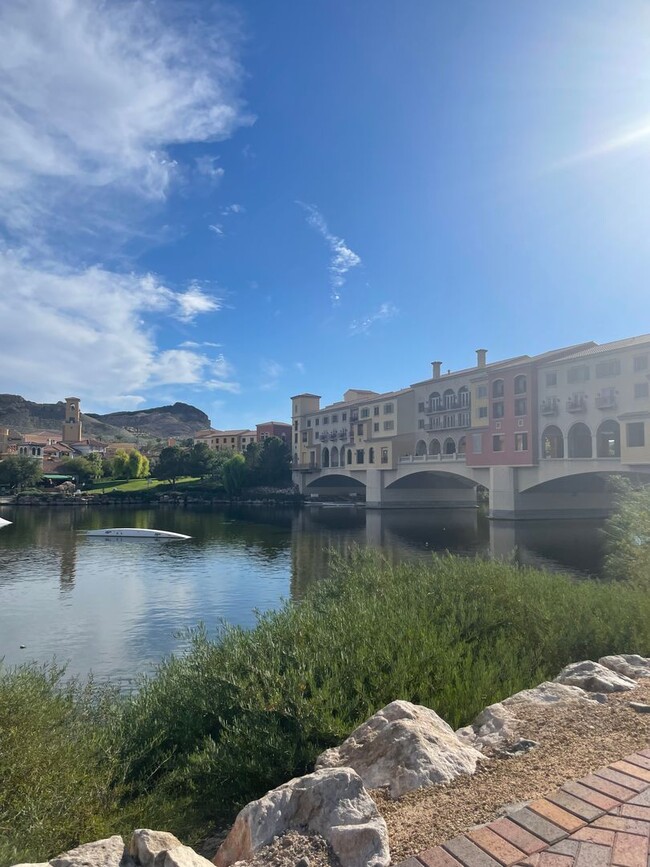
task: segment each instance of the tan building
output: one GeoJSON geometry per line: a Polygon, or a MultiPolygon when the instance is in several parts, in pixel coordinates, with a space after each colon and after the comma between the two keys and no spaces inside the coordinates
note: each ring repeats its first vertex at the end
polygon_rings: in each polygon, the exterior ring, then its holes
{"type": "Polygon", "coordinates": [[[211,449],[217,451],[232,451],[238,453],[243,453],[251,442],[257,442],[257,432],[249,429],[238,429],[236,430],[220,430],[200,431],[194,438],[194,444],[205,443],[211,449]]]}
{"type": "Polygon", "coordinates": [[[61,441],[65,443],[79,443],[82,439],[82,424],[80,416],[80,398],[72,397],[65,398],[65,415],[63,425],[61,441]]]}

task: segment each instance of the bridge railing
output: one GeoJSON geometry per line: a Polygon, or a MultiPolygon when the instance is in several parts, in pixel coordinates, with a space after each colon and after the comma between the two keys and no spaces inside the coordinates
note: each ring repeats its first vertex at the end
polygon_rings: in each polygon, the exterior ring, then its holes
{"type": "Polygon", "coordinates": [[[416,463],[429,463],[452,462],[465,462],[465,454],[457,453],[452,454],[424,455],[404,455],[399,458],[399,463],[409,464],[416,463]]]}

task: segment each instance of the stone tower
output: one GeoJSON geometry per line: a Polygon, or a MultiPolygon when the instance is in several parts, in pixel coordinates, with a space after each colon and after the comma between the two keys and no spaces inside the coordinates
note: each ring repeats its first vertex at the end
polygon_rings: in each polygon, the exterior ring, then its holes
{"type": "Polygon", "coordinates": [[[81,441],[82,425],[80,417],[79,398],[73,397],[69,397],[65,399],[65,414],[62,432],[62,441],[65,443],[74,443],[81,441]]]}

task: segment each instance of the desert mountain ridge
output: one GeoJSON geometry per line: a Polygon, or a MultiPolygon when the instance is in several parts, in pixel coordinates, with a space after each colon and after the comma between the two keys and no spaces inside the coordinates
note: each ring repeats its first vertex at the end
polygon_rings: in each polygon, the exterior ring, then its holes
{"type": "MultiPolygon", "coordinates": [[[[81,412],[82,436],[111,441],[177,437],[181,438],[193,436],[198,430],[210,428],[210,419],[204,412],[189,404],[177,402],[170,405],[130,411],[120,411],[104,414],[81,412]]],[[[13,429],[22,433],[28,433],[40,430],[60,430],[64,419],[65,402],[61,401],[54,403],[38,403],[27,400],[20,395],[0,394],[0,427],[13,429]]]]}

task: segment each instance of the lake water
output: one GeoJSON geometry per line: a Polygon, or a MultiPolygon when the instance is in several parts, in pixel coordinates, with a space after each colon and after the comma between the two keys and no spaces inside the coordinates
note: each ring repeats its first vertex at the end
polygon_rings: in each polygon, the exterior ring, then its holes
{"type": "Polygon", "coordinates": [[[580,576],[597,575],[603,561],[601,523],[589,521],[492,522],[473,511],[402,510],[370,511],[359,508],[306,508],[302,510],[243,507],[204,510],[75,508],[2,508],[0,516],[15,522],[0,531],[0,655],[8,666],[34,659],[68,661],[70,673],[86,675],[91,669],[99,680],[109,677],[127,686],[137,674],[150,671],[153,664],[185,643],[178,633],[201,622],[211,631],[222,619],[249,627],[255,620],[254,611],[275,608],[286,598],[300,598],[309,585],[327,573],[330,550],[343,550],[354,544],[381,549],[391,559],[428,558],[431,551],[447,550],[468,555],[513,556],[520,563],[569,571],[580,576]],[[161,528],[191,535],[188,541],[110,540],[86,538],[81,530],[120,526],[161,528]]]}

